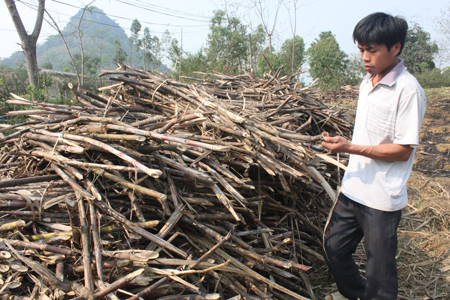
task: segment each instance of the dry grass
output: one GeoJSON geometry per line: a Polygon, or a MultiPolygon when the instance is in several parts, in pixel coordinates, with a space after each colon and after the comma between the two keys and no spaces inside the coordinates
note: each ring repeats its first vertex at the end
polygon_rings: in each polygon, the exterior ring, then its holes
{"type": "Polygon", "coordinates": [[[450,198],[448,192],[442,185],[438,179],[425,176],[418,172],[414,172],[409,183],[410,195],[410,205],[405,210],[399,230],[399,239],[398,262],[400,289],[399,294],[399,299],[450,299],[450,235],[448,230],[450,223],[450,198]]]}

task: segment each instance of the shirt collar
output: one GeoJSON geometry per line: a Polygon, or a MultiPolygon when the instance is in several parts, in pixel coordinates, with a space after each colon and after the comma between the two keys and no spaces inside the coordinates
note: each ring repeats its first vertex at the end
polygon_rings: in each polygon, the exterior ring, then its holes
{"type": "MultiPolygon", "coordinates": [[[[397,65],[387,74],[382,78],[378,84],[382,84],[386,85],[391,86],[395,83],[399,75],[403,73],[406,69],[403,59],[399,58],[399,61],[397,65]]],[[[364,80],[369,80],[373,77],[372,76],[369,72],[364,78],[364,80]]]]}

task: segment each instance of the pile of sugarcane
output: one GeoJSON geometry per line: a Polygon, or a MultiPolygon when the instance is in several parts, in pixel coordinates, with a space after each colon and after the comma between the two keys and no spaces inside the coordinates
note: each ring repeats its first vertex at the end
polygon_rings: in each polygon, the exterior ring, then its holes
{"type": "Polygon", "coordinates": [[[204,79],[184,78],[185,83],[160,74],[123,66],[118,70],[104,71],[100,76],[108,75],[116,84],[100,88],[97,94],[70,86],[75,96],[73,104],[65,105],[30,101],[15,95],[8,102],[24,109],[8,112],[9,116],[27,116],[29,120],[20,124],[5,126],[1,129],[0,170],[0,297],[7,299],[296,299],[316,298],[308,277],[312,265],[321,266],[324,262],[321,250],[321,234],[335,191],[343,160],[328,154],[320,147],[322,130],[348,137],[352,125],[341,116],[342,111],[332,110],[293,80],[294,76],[279,77],[279,71],[260,79],[251,74],[232,76],[216,73],[203,75],[204,79]]]}

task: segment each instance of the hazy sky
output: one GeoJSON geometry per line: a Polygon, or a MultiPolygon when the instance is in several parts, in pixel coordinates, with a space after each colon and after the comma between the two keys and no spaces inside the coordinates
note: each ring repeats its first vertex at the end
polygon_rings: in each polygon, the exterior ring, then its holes
{"type": "MultiPolygon", "coordinates": [[[[296,34],[304,38],[307,46],[323,31],[332,31],[341,47],[348,55],[358,52],[351,37],[354,26],[361,19],[371,13],[379,11],[402,16],[410,23],[415,22],[431,34],[432,39],[436,40],[440,37],[437,28],[437,20],[443,15],[441,11],[450,7],[450,2],[443,0],[383,0],[373,1],[339,0],[298,0],[296,34]]],[[[228,2],[230,11],[236,11],[242,22],[256,27],[260,22],[253,9],[246,7],[246,0],[214,0],[169,0],[161,1],[139,0],[97,0],[90,4],[100,8],[130,34],[129,30],[132,20],[136,18],[142,23],[143,27],[148,26],[152,33],[159,36],[167,29],[181,42],[181,30],[184,49],[191,52],[197,51],[201,46],[205,45],[211,17],[214,9],[223,9],[224,3],[228,2]]],[[[20,41],[4,1],[0,5],[0,34],[1,38],[0,57],[6,57],[21,49],[19,45],[20,41]]],[[[46,7],[52,16],[58,21],[61,28],[65,25],[71,16],[90,2],[73,0],[46,0],[46,7]]],[[[294,21],[293,9],[288,13],[285,4],[280,9],[275,30],[276,34],[274,41],[278,46],[287,38],[292,36],[292,28],[290,20],[294,21]]],[[[15,1],[27,31],[31,32],[34,26],[37,1],[29,0],[15,1]],[[27,7],[26,3],[35,9],[27,7]]],[[[42,43],[55,32],[45,21],[38,42],[42,43]]],[[[274,6],[270,10],[270,26],[273,26],[274,6]]],[[[292,0],[285,0],[287,6],[291,7],[292,0]]],[[[268,0],[265,2],[273,4],[278,1],[268,0]]]]}

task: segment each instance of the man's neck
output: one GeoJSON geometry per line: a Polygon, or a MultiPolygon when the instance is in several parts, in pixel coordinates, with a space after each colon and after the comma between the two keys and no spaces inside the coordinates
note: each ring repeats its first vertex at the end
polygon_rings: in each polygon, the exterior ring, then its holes
{"type": "Polygon", "coordinates": [[[399,59],[396,57],[394,62],[385,70],[381,72],[374,75],[371,80],[372,81],[372,85],[375,86],[393,69],[399,62],[399,59]]]}

